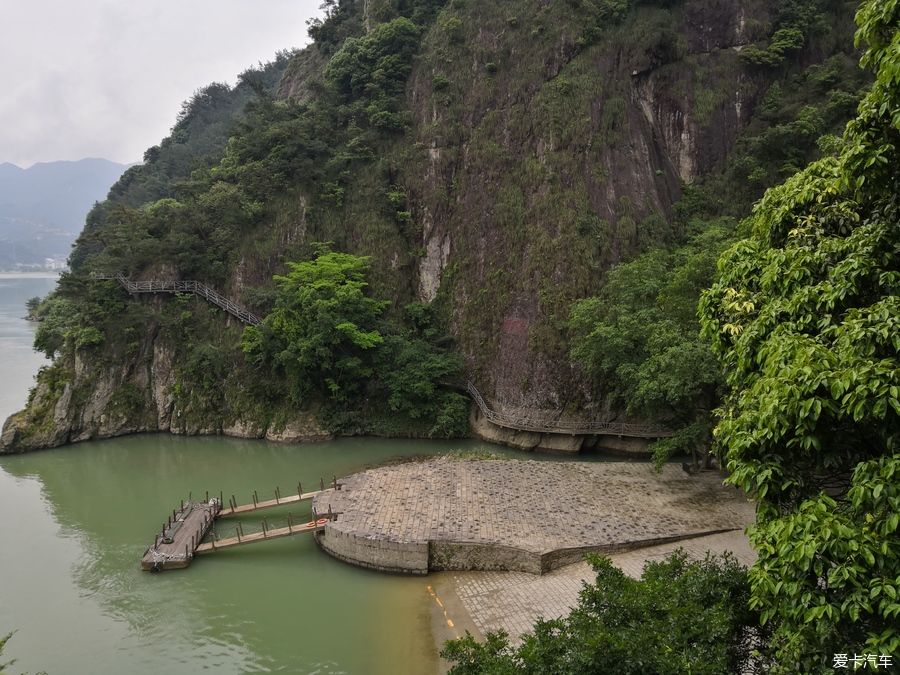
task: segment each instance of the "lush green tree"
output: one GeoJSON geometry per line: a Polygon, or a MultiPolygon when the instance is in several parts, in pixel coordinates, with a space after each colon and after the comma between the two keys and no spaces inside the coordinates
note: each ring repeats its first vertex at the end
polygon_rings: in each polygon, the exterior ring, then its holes
{"type": "Polygon", "coordinates": [[[764,196],[750,218],[751,236],[735,245],[719,261],[718,279],[701,301],[702,328],[724,366],[730,391],[722,408],[716,435],[732,481],[758,501],[757,523],[750,536],[760,558],[751,571],[752,604],[775,629],[769,650],[775,673],[829,672],[833,652],[900,654],[900,535],[900,356],[900,18],[898,0],[866,0],[858,13],[857,43],[867,45],[861,62],[875,73],[875,82],[847,128],[838,154],[816,162],[764,196]]]}
{"type": "Polygon", "coordinates": [[[389,409],[411,420],[425,420],[431,422],[430,435],[441,437],[459,437],[467,434],[469,398],[445,386],[462,379],[463,362],[459,354],[443,347],[441,343],[450,339],[437,330],[432,307],[417,302],[406,306],[406,324],[413,327],[387,336],[378,375],[381,385],[386,388],[389,409]]]}
{"type": "Polygon", "coordinates": [[[630,579],[607,558],[589,557],[597,574],[595,584],[584,586],[577,605],[568,617],[554,620],[539,620],[517,649],[510,646],[506,633],[490,633],[481,644],[470,635],[447,643],[441,655],[453,662],[450,675],[504,675],[518,673],[541,675],[605,675],[612,672],[623,675],[694,675],[751,672],[756,665],[751,653],[752,638],[759,616],[748,608],[749,588],[746,571],[731,556],[709,557],[703,561],[689,561],[681,551],[662,561],[646,563],[641,580],[630,579]]]}
{"type": "Polygon", "coordinates": [[[676,452],[706,452],[711,440],[712,411],[718,403],[718,391],[722,379],[719,367],[708,345],[700,339],[696,308],[700,293],[712,281],[716,257],[730,240],[731,227],[709,226],[684,246],[673,250],[656,249],[611,270],[599,295],[574,304],[570,323],[573,330],[572,357],[594,377],[600,392],[633,416],[666,421],[677,430],[673,437],[657,442],[654,447],[656,460],[661,463],[676,452]]]}
{"type": "Polygon", "coordinates": [[[325,77],[342,106],[337,110],[348,123],[361,126],[370,126],[385,132],[395,131],[404,129],[404,122],[399,113],[403,94],[412,66],[412,58],[418,49],[421,29],[404,16],[391,21],[380,24],[364,36],[357,38],[349,37],[329,62],[325,70],[325,77]]]}
{"type": "Polygon", "coordinates": [[[365,292],[369,258],[322,249],[312,261],[288,263],[289,273],[274,278],[280,292],[274,309],[259,326],[246,328],[242,347],[252,363],[272,368],[290,381],[295,400],[302,401],[313,391],[319,390],[338,400],[346,400],[360,391],[362,385],[374,372],[374,350],[385,341],[377,326],[380,317],[390,303],[368,297],[365,292]]]}
{"type": "Polygon", "coordinates": [[[27,315],[29,319],[33,319],[37,318],[36,314],[39,307],[41,303],[41,297],[35,296],[36,297],[29,298],[26,302],[27,315]]]}

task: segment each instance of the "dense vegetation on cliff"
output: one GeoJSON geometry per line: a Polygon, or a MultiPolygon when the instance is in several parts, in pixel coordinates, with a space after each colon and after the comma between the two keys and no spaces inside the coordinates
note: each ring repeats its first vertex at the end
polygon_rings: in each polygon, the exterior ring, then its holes
{"type": "Polygon", "coordinates": [[[654,418],[681,430],[658,454],[700,447],[709,436],[711,406],[722,384],[707,348],[698,342],[691,306],[712,274],[712,258],[735,234],[734,220],[768,186],[829,148],[828,138],[851,113],[865,79],[854,66],[848,9],[825,0],[730,2],[649,2],[477,3],[464,0],[342,0],[325,3],[325,16],[310,27],[314,45],[242,75],[234,89],[214,84],[187,101],[170,136],[129,171],[90,217],[71,259],[72,271],[46,306],[38,345],[57,358],[14,427],[19,448],[49,445],[89,436],[156,428],[262,435],[301,419],[313,437],[332,432],[456,434],[464,424],[464,409],[445,384],[457,377],[425,377],[413,367],[426,355],[459,353],[465,372],[496,405],[603,418],[654,418]],[[379,320],[392,338],[377,350],[383,363],[340,404],[316,382],[301,401],[288,373],[262,358],[246,359],[240,328],[193,300],[129,302],[113,283],[90,280],[90,272],[120,270],[134,278],[198,278],[264,315],[286,302],[272,279],[288,270],[287,262],[315,261],[318,242],[329,242],[332,251],[369,257],[366,295],[389,302],[379,320]],[[447,404],[427,409],[383,392],[420,385],[447,404]],[[647,287],[639,298],[621,280],[647,273],[647,287]],[[611,329],[631,316],[631,332],[611,329]]]}
{"type": "MultiPolygon", "coordinates": [[[[711,288],[704,292],[700,311],[703,334],[723,366],[725,399],[718,413],[717,442],[730,474],[729,481],[754,497],[758,505],[757,523],[749,533],[759,558],[743,581],[749,611],[761,622],[754,664],[771,673],[831,673],[840,665],[834,654],[873,655],[864,667],[896,654],[900,645],[900,582],[900,490],[900,226],[900,2],[864,1],[857,17],[863,65],[874,71],[875,82],[861,102],[856,115],[829,154],[768,191],[740,229],[746,236],[723,253],[711,288]]],[[[595,663],[616,650],[617,639],[631,627],[621,618],[641,602],[632,598],[623,612],[607,597],[629,585],[599,565],[597,587],[587,587],[571,617],[558,622],[541,622],[518,650],[510,648],[505,635],[491,634],[483,645],[468,639],[452,642],[444,654],[456,662],[451,672],[605,672],[612,667],[595,663]],[[585,642],[603,647],[581,649],[585,642]]],[[[575,309],[576,324],[585,322],[579,313],[602,313],[604,320],[582,339],[583,359],[601,370],[616,362],[635,364],[634,345],[644,345],[615,312],[644,307],[646,323],[660,325],[664,320],[653,315],[656,299],[671,297],[681,275],[660,283],[657,256],[646,256],[612,274],[606,297],[575,309]],[[594,342],[619,347],[599,358],[594,342]],[[617,335],[607,323],[615,321],[626,329],[617,335]],[[643,292],[650,299],[635,303],[643,292]]],[[[637,672],[703,672],[716,654],[689,652],[665,642],[671,622],[662,631],[643,631],[633,641],[648,640],[644,648],[622,655],[614,669],[629,672],[632,663],[644,660],[637,672]]],[[[664,388],[668,380],[640,372],[639,364],[614,370],[640,396],[645,389],[664,388]]],[[[698,640],[689,643],[696,650],[722,626],[722,620],[691,611],[698,640]]],[[[747,664],[718,663],[708,672],[746,672],[747,664]]],[[[690,256],[674,264],[679,269],[690,269],[690,256]]],[[[677,610],[686,610],[690,596],[684,594],[677,610]]],[[[681,379],[703,380],[691,371],[681,379]]],[[[656,602],[652,617],[666,604],[656,602]]]]}

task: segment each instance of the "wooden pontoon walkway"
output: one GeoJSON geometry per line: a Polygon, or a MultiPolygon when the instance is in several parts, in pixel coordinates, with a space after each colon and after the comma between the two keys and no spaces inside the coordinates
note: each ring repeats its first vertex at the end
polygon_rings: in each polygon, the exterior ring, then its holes
{"type": "Polygon", "coordinates": [[[331,519],[322,517],[301,525],[294,525],[291,521],[287,527],[279,528],[268,528],[264,523],[262,531],[244,535],[240,525],[236,531],[236,536],[219,540],[214,533],[210,541],[202,544],[197,547],[195,554],[207,553],[242,545],[294,535],[306,532],[312,532],[325,526],[331,519]]]}
{"type": "Polygon", "coordinates": [[[154,546],[148,547],[141,560],[142,569],[150,571],[184,568],[190,565],[195,550],[211,527],[221,507],[219,500],[214,499],[206,502],[182,502],[180,509],[173,511],[173,515],[167,519],[160,534],[155,535],[154,546]]]}
{"type": "Polygon", "coordinates": [[[248,504],[238,505],[233,495],[229,500],[229,504],[219,512],[219,517],[225,517],[233,515],[238,515],[310,500],[319,495],[338,488],[336,480],[331,488],[324,488],[324,482],[320,490],[304,493],[302,491],[302,486],[298,484],[297,494],[282,496],[279,489],[275,489],[275,498],[270,500],[259,500],[257,493],[253,492],[252,502],[248,504]]]}
{"type": "Polygon", "coordinates": [[[311,521],[301,525],[294,525],[292,515],[288,512],[288,527],[270,528],[263,519],[260,531],[244,535],[241,523],[237,524],[234,537],[219,540],[212,528],[218,518],[249,513],[257,511],[311,500],[315,497],[340,489],[340,484],[333,478],[331,487],[325,488],[324,480],[320,480],[320,490],[303,493],[301,484],[297,484],[297,494],[282,496],[279,488],[275,488],[275,499],[261,501],[254,490],[251,503],[239,505],[233,495],[229,500],[229,504],[224,508],[221,495],[210,499],[208,493],[205,501],[183,501],[163,525],[161,532],[155,536],[153,545],[147,548],[141,560],[141,568],[148,571],[159,571],[189,567],[196,554],[214,552],[223,549],[309,532],[315,532],[337,516],[332,513],[318,515],[313,507],[311,521]],[[202,543],[209,533],[213,536],[209,542],[202,543]]]}

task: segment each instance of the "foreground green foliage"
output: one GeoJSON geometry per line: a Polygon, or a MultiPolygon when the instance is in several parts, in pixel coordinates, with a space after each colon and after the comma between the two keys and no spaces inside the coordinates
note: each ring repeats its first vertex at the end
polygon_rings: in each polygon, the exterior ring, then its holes
{"type": "Polygon", "coordinates": [[[584,586],[577,605],[567,618],[539,621],[517,649],[510,646],[506,633],[490,633],[482,644],[470,635],[447,643],[441,655],[453,662],[450,675],[504,675],[518,673],[541,675],[604,675],[611,672],[626,675],[716,675],[739,672],[754,667],[748,639],[759,616],[748,608],[749,587],[745,570],[730,555],[691,563],[681,551],[662,561],[646,563],[641,580],[631,579],[604,557],[589,558],[597,574],[595,584],[584,586]]]}
{"type": "Polygon", "coordinates": [[[867,46],[861,62],[875,73],[875,82],[846,131],[838,154],[818,161],[767,194],[749,219],[753,234],[730,249],[720,261],[718,279],[701,303],[703,329],[725,368],[729,390],[716,433],[733,482],[755,497],[759,505],[757,523],[750,536],[760,558],[751,572],[752,604],[774,631],[769,651],[775,673],[830,672],[830,655],[836,651],[895,655],[900,651],[900,535],[900,225],[900,4],[895,0],[867,0],[858,13],[858,42],[867,46]]]}
{"type": "Polygon", "coordinates": [[[658,249],[643,255],[632,262],[620,265],[611,271],[600,295],[575,303],[570,321],[574,332],[572,355],[596,380],[601,393],[632,416],[666,421],[675,428],[677,434],[654,444],[655,460],[660,464],[677,452],[707,454],[711,440],[712,412],[717,404],[721,382],[720,369],[707,343],[700,338],[696,310],[700,293],[711,283],[716,257],[732,239],[731,227],[704,224],[704,231],[691,239],[687,245],[673,250],[658,249]]]}
{"type": "Polygon", "coordinates": [[[301,401],[318,387],[334,399],[345,401],[358,392],[360,385],[374,373],[374,360],[369,354],[385,341],[382,335],[374,326],[389,303],[372,299],[363,294],[366,284],[364,277],[369,265],[368,259],[343,253],[325,252],[312,261],[288,264],[288,274],[274,278],[280,290],[274,309],[259,327],[248,327],[244,333],[244,349],[251,361],[259,365],[271,365],[291,382],[294,400],[301,401]]]}
{"type": "Polygon", "coordinates": [[[288,264],[289,273],[275,278],[279,289],[274,308],[259,326],[245,329],[242,347],[250,362],[287,386],[292,403],[302,406],[323,395],[336,408],[365,405],[368,398],[382,403],[371,406],[424,425],[428,436],[464,436],[468,409],[466,398],[443,387],[448,381],[459,379],[462,363],[458,356],[439,346],[440,336],[427,307],[415,304],[408,306],[406,321],[398,323],[382,317],[391,302],[370,298],[366,293],[369,258],[334,252],[323,246],[313,260],[288,264]]]}

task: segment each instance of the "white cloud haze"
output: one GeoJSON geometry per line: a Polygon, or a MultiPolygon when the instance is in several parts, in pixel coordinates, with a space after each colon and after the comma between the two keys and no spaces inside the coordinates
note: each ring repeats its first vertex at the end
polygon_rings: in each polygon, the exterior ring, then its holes
{"type": "Polygon", "coordinates": [[[181,104],[198,89],[214,81],[235,83],[237,74],[255,64],[271,60],[277,51],[307,44],[306,19],[319,13],[317,0],[0,0],[0,162],[11,162],[24,167],[39,161],[101,157],[121,162],[140,161],[145,149],[161,141],[174,123],[181,104]]]}

